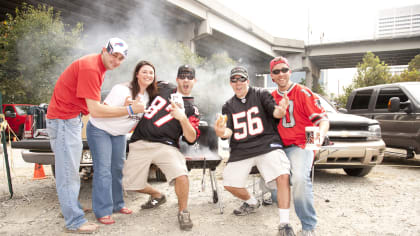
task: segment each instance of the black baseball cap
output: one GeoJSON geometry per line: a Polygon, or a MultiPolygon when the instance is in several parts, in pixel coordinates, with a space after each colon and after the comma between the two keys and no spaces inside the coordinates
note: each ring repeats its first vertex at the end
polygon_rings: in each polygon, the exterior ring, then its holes
{"type": "Polygon", "coordinates": [[[248,78],[248,73],[246,68],[242,66],[236,66],[238,67],[234,67],[231,71],[231,73],[230,78],[231,78],[236,75],[238,75],[246,78],[247,80],[248,78]]]}
{"type": "Polygon", "coordinates": [[[195,69],[189,65],[184,64],[186,65],[181,65],[178,69],[177,77],[178,77],[182,74],[191,74],[195,79],[195,69]]]}

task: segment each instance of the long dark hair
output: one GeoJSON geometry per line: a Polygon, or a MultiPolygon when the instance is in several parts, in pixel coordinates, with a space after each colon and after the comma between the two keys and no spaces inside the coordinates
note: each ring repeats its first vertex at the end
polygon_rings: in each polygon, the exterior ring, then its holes
{"type": "Polygon", "coordinates": [[[149,85],[146,89],[148,93],[150,99],[149,102],[150,102],[156,97],[158,92],[157,88],[156,75],[156,71],[154,65],[147,61],[141,61],[139,62],[138,62],[133,73],[133,77],[131,82],[130,83],[130,87],[132,95],[132,99],[134,100],[140,91],[140,84],[139,86],[137,75],[139,71],[143,66],[147,65],[153,68],[154,72],[154,78],[153,83],[149,85]]]}

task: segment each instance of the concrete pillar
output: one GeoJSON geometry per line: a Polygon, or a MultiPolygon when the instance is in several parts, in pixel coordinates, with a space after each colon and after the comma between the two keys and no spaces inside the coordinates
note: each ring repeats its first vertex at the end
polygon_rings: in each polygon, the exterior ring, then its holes
{"type": "Polygon", "coordinates": [[[306,56],[302,58],[303,69],[306,73],[306,78],[305,76],[306,82],[306,86],[312,90],[314,85],[319,83],[320,71],[320,70],[315,64],[310,61],[309,57],[306,56]]]}

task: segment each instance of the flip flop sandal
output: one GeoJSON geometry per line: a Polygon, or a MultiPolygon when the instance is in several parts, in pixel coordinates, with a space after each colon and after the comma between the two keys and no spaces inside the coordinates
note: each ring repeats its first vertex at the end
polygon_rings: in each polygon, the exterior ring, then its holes
{"type": "Polygon", "coordinates": [[[103,224],[108,225],[116,223],[114,222],[116,221],[112,219],[110,215],[106,216],[100,218],[97,218],[98,221],[103,224]]]}
{"type": "Polygon", "coordinates": [[[118,212],[122,214],[132,214],[133,211],[125,207],[124,207],[122,208],[118,211],[118,212]]]}

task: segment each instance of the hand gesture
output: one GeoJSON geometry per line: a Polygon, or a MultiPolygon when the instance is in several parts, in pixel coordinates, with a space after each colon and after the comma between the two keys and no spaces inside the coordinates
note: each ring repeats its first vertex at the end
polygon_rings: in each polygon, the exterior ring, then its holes
{"type": "Polygon", "coordinates": [[[185,119],[187,118],[185,112],[178,103],[176,103],[173,101],[171,101],[171,109],[170,114],[176,119],[180,121],[181,120],[185,118],[185,119]]]}
{"type": "MultiPolygon", "coordinates": [[[[142,100],[141,102],[141,98],[139,95],[133,102],[131,105],[132,105],[132,108],[135,114],[140,113],[144,113],[145,108],[145,104],[142,100]]],[[[127,99],[126,100],[127,102],[127,99]]]]}
{"type": "Polygon", "coordinates": [[[278,105],[275,106],[274,115],[275,118],[281,118],[285,116],[286,114],[287,108],[289,104],[289,99],[286,94],[285,95],[281,101],[280,101],[278,105]]]}
{"type": "Polygon", "coordinates": [[[134,101],[134,100],[131,99],[131,96],[127,96],[125,99],[124,106],[132,105],[134,101]]]}

